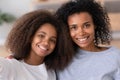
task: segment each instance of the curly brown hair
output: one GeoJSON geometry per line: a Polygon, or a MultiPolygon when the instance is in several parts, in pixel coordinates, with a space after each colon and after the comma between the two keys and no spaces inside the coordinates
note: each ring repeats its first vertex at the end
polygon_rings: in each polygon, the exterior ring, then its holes
{"type": "MultiPolygon", "coordinates": [[[[111,38],[112,40],[110,28],[111,27],[110,24],[110,20],[106,11],[105,8],[104,8],[98,3],[94,0],[73,0],[71,1],[70,1],[64,4],[56,11],[55,16],[60,20],[66,25],[68,32],[69,30],[68,25],[67,20],[68,22],[68,17],[71,15],[76,13],[87,12],[92,16],[93,21],[96,28],[95,29],[95,45],[104,44],[102,45],[106,44],[110,44],[111,38]]],[[[78,46],[76,45],[75,45],[76,47],[78,46]]]]}
{"type": "Polygon", "coordinates": [[[24,15],[17,20],[14,25],[12,30],[11,30],[9,34],[6,42],[6,46],[11,52],[16,59],[19,60],[26,58],[30,55],[31,45],[32,38],[35,34],[35,33],[38,29],[38,28],[42,26],[43,24],[48,23],[54,26],[57,32],[57,41],[56,46],[53,52],[49,55],[45,57],[44,61],[48,69],[56,69],[61,70],[65,68],[71,60],[74,53],[72,46],[71,40],[69,40],[67,36],[70,34],[67,34],[66,29],[60,27],[63,26],[62,23],[58,22],[58,21],[54,16],[53,14],[46,10],[35,10],[37,11],[30,12],[24,15]]]}

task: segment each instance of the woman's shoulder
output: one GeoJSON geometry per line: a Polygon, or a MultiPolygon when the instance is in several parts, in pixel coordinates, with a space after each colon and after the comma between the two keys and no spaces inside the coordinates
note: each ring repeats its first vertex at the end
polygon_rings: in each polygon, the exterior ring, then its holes
{"type": "Polygon", "coordinates": [[[111,46],[110,47],[106,47],[102,48],[105,49],[100,52],[109,53],[115,53],[120,54],[120,49],[116,48],[118,47],[111,46]]]}
{"type": "Polygon", "coordinates": [[[116,47],[112,46],[107,50],[110,52],[116,55],[119,55],[120,57],[120,49],[116,47]]]}
{"type": "Polygon", "coordinates": [[[3,64],[1,63],[5,64],[9,64],[14,62],[18,62],[17,61],[16,59],[10,59],[2,57],[0,57],[0,63],[3,64]]]}
{"type": "Polygon", "coordinates": [[[0,75],[4,74],[5,73],[9,72],[11,65],[8,59],[3,57],[0,57],[0,75]]]}
{"type": "Polygon", "coordinates": [[[2,57],[0,57],[0,66],[2,64],[6,65],[4,64],[9,64],[9,59],[2,57]]]}
{"type": "Polygon", "coordinates": [[[15,65],[19,63],[19,61],[15,59],[10,59],[2,57],[0,57],[0,70],[3,69],[7,69],[14,68],[14,64],[15,65]]]}
{"type": "Polygon", "coordinates": [[[108,55],[114,60],[118,60],[116,61],[120,63],[120,49],[116,47],[113,46],[109,48],[107,53],[111,55],[108,55]]]}

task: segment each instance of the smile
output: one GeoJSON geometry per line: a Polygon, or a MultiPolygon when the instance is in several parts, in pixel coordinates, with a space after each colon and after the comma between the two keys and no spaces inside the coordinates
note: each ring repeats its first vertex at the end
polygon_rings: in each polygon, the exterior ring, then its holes
{"type": "Polygon", "coordinates": [[[45,51],[49,50],[48,49],[42,46],[38,45],[39,48],[45,51]]]}
{"type": "Polygon", "coordinates": [[[89,37],[85,37],[83,38],[77,38],[77,40],[81,43],[83,43],[87,41],[89,37]]]}

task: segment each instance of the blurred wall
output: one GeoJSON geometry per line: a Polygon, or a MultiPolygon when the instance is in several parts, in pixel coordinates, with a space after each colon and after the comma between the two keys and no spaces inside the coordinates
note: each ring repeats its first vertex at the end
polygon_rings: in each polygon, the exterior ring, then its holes
{"type": "Polygon", "coordinates": [[[30,11],[30,6],[31,0],[0,0],[0,10],[2,10],[4,12],[8,12],[18,17],[25,13],[30,11]]]}
{"type": "MultiPolygon", "coordinates": [[[[30,11],[31,11],[30,7],[31,9],[31,5],[29,4],[31,4],[31,0],[0,0],[0,12],[1,10],[4,14],[4,12],[9,13],[13,15],[17,18],[30,11]]],[[[4,45],[6,38],[8,34],[12,27],[12,23],[7,24],[9,23],[2,23],[4,24],[0,25],[0,45],[4,45]]]]}

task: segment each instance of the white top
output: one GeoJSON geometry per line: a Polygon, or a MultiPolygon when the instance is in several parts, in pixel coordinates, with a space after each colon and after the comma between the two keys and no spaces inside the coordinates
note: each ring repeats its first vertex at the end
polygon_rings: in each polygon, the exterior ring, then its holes
{"type": "Polygon", "coordinates": [[[58,72],[58,76],[59,80],[120,80],[120,50],[119,50],[114,47],[110,47],[110,48],[104,51],[98,52],[92,52],[81,50],[78,51],[78,52],[71,63],[64,71],[58,72]]]}
{"type": "Polygon", "coordinates": [[[36,66],[31,65],[24,63],[26,62],[15,60],[17,59],[10,59],[0,58],[0,80],[56,80],[56,76],[54,71],[51,70],[47,70],[44,63],[40,65],[36,66]]]}

